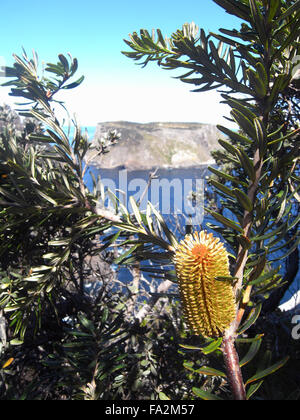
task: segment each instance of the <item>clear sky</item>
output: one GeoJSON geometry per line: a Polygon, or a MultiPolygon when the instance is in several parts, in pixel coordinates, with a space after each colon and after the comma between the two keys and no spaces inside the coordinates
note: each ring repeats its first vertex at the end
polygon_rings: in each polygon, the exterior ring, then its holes
{"type": "MultiPolygon", "coordinates": [[[[221,27],[231,28],[239,26],[238,20],[227,14],[211,0],[105,0],[27,0],[1,1],[0,30],[0,64],[13,64],[12,53],[22,54],[22,45],[30,56],[32,48],[37,52],[41,62],[56,62],[58,53],[69,53],[79,61],[78,77],[84,74],[85,80],[80,87],[65,93],[60,99],[65,100],[67,106],[83,125],[90,126],[102,121],[126,120],[139,122],[162,121],[178,121],[212,123],[226,122],[221,116],[227,112],[222,105],[218,105],[219,98],[217,93],[190,93],[191,86],[174,79],[175,73],[160,69],[154,62],[143,69],[120,53],[128,48],[123,39],[128,38],[128,34],[143,28],[150,30],[160,28],[165,36],[169,36],[187,22],[194,22],[207,31],[216,31],[221,27]]],[[[8,89],[0,87],[0,103],[13,104],[14,99],[8,96],[8,89]]]]}

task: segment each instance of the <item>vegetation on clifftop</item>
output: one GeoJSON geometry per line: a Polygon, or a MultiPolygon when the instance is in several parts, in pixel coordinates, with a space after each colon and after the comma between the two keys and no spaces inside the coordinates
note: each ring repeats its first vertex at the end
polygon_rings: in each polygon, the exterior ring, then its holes
{"type": "Polygon", "coordinates": [[[121,135],[122,141],[115,145],[114,152],[93,160],[93,165],[105,168],[111,168],[119,166],[124,166],[129,169],[150,169],[156,167],[186,167],[195,166],[212,162],[211,151],[220,148],[218,140],[222,135],[216,126],[197,123],[186,123],[156,122],[144,124],[129,122],[110,122],[108,123],[99,123],[96,130],[95,137],[96,142],[109,130],[117,130],[121,135]]]}

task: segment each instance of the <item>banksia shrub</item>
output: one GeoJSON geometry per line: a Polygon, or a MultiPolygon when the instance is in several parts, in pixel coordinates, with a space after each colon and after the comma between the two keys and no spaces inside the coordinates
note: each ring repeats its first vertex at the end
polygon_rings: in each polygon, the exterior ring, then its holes
{"type": "Polygon", "coordinates": [[[223,334],[226,329],[234,319],[236,314],[236,307],[232,285],[227,280],[218,280],[217,277],[230,277],[229,267],[228,254],[224,246],[219,239],[214,237],[213,234],[201,231],[199,235],[197,232],[192,235],[187,235],[177,248],[174,259],[178,281],[183,311],[188,325],[194,333],[207,337],[217,337],[223,334]]]}

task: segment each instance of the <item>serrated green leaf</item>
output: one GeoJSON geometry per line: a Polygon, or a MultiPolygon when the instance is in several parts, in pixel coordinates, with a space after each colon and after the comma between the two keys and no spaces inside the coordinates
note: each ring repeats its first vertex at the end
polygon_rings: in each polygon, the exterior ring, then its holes
{"type": "Polygon", "coordinates": [[[185,350],[202,352],[203,354],[207,355],[213,352],[218,349],[221,346],[223,338],[221,337],[217,339],[209,339],[207,344],[204,346],[203,347],[190,345],[186,344],[179,344],[180,347],[185,350]]]}
{"type": "Polygon", "coordinates": [[[222,58],[219,57],[219,54],[217,49],[212,41],[209,41],[210,50],[213,58],[215,62],[217,69],[218,67],[219,72],[222,72],[222,69],[226,72],[224,68],[224,63],[222,59],[222,58]]]}
{"type": "Polygon", "coordinates": [[[109,314],[108,308],[106,306],[105,308],[104,306],[103,311],[101,318],[101,323],[104,324],[105,324],[108,318],[109,314]]]}
{"type": "Polygon", "coordinates": [[[259,76],[262,82],[266,88],[266,90],[269,85],[268,75],[266,71],[265,66],[260,62],[258,62],[256,66],[256,69],[259,76]]]}
{"type": "Polygon", "coordinates": [[[114,226],[122,230],[129,232],[135,233],[139,233],[140,230],[141,229],[133,225],[124,223],[115,223],[114,226]]]}
{"type": "Polygon", "coordinates": [[[46,143],[48,144],[53,142],[52,138],[50,136],[46,135],[38,134],[33,134],[33,133],[29,135],[30,140],[40,142],[46,143]]]}
{"type": "Polygon", "coordinates": [[[272,22],[272,21],[277,13],[278,10],[281,3],[281,0],[272,0],[269,5],[268,18],[268,22],[272,22]]]}
{"type": "Polygon", "coordinates": [[[258,295],[263,295],[270,292],[272,290],[276,288],[281,287],[287,283],[280,280],[282,280],[280,276],[276,276],[273,281],[270,282],[266,285],[260,288],[256,288],[255,291],[252,295],[254,297],[258,295]]]}
{"type": "Polygon", "coordinates": [[[147,203],[146,214],[147,227],[152,235],[153,233],[154,235],[153,219],[152,221],[151,212],[151,207],[149,203],[149,202],[147,203]]]}
{"type": "Polygon", "coordinates": [[[59,63],[56,65],[51,63],[47,63],[47,67],[44,69],[48,72],[53,73],[57,75],[62,76],[64,75],[64,70],[63,66],[59,63]]]}
{"type": "MultiPolygon", "coordinates": [[[[283,255],[280,255],[280,257],[273,259],[272,258],[272,262],[274,262],[278,261],[283,260],[293,253],[295,249],[299,246],[300,242],[300,237],[298,237],[294,242],[290,249],[283,255]]],[[[272,252],[276,252],[276,250],[272,250],[272,252]]]]}

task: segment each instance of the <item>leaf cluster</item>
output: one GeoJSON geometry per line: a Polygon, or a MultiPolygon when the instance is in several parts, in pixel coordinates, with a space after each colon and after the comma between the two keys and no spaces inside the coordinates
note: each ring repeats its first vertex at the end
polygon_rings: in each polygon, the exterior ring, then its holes
{"type": "MultiPolygon", "coordinates": [[[[77,71],[77,60],[72,58],[70,63],[64,55],[59,55],[59,63],[55,65],[48,64],[45,71],[55,75],[56,87],[49,84],[49,77],[38,77],[38,61],[35,53],[31,61],[24,52],[23,59],[16,57],[14,68],[5,68],[7,77],[17,78],[6,83],[14,87],[11,94],[23,97],[30,94],[32,109],[19,113],[30,117],[20,130],[16,130],[12,114],[5,109],[1,114],[3,125],[0,135],[0,218],[1,222],[0,235],[0,254],[1,268],[9,272],[10,280],[1,294],[1,302],[10,317],[11,324],[15,329],[15,334],[20,334],[24,338],[27,323],[34,317],[39,328],[43,305],[50,305],[61,292],[61,288],[67,283],[76,289],[82,291],[84,273],[78,270],[87,255],[91,255],[100,249],[100,245],[93,240],[112,225],[96,213],[96,205],[102,195],[94,178],[93,192],[87,189],[84,180],[85,175],[89,169],[89,159],[85,156],[92,148],[89,140],[76,121],[72,121],[74,137],[69,137],[63,124],[56,117],[52,107],[53,95],[65,87],[69,89],[78,86],[78,82],[64,85],[77,71]],[[49,88],[52,93],[47,95],[49,88]]],[[[116,133],[109,136],[109,144],[103,146],[93,154],[101,154],[118,139],[116,133]]]]}
{"type": "MultiPolygon", "coordinates": [[[[291,125],[290,118],[283,110],[279,120],[278,109],[293,85],[293,60],[299,53],[300,3],[287,1],[232,0],[220,1],[214,1],[227,12],[241,18],[243,22],[239,30],[220,29],[220,34],[207,34],[193,23],[184,25],[168,39],[164,39],[160,31],[150,33],[142,28],[139,34],[135,31],[126,42],[132,51],[123,54],[145,65],[155,60],[162,68],[170,70],[183,69],[187,72],[178,79],[195,86],[194,93],[218,89],[222,96],[222,102],[231,108],[229,121],[236,123],[237,131],[220,125],[219,130],[228,137],[219,141],[222,148],[216,155],[224,168],[209,168],[214,175],[210,183],[217,196],[216,209],[206,208],[216,222],[207,224],[225,239],[232,255],[232,275],[238,275],[235,288],[240,307],[238,323],[246,312],[246,318],[237,334],[242,334],[257,320],[261,310],[260,300],[275,288],[282,286],[279,268],[272,264],[287,257],[299,248],[299,202],[298,198],[299,184],[299,150],[297,142],[299,135],[299,118],[295,117],[291,125]]],[[[272,366],[255,375],[253,380],[249,378],[248,398],[257,391],[261,378],[274,370],[272,366]]],[[[260,347],[261,339],[251,338],[249,354],[254,356],[260,347]]],[[[274,367],[283,365],[284,360],[274,367]]],[[[246,356],[247,361],[253,358],[246,356]]]]}
{"type": "MultiPolygon", "coordinates": [[[[128,398],[148,395],[152,397],[191,397],[191,389],[186,378],[193,381],[192,391],[195,397],[210,399],[226,395],[225,373],[219,363],[221,340],[210,340],[193,345],[185,342],[179,358],[175,350],[187,337],[176,303],[170,303],[170,296],[162,295],[165,305],[156,317],[149,317],[136,324],[130,322],[135,310],[147,302],[138,299],[133,288],[128,287],[129,296],[112,290],[109,297],[100,291],[93,302],[85,293],[85,280],[92,275],[104,285],[102,274],[86,266],[87,257],[104,255],[108,263],[133,265],[156,278],[175,281],[172,258],[179,241],[150,202],[144,213],[132,198],[130,212],[108,191],[114,206],[113,211],[98,204],[105,201],[104,190],[94,178],[94,189],[88,192],[84,180],[88,167],[88,155],[91,145],[76,121],[72,122],[74,133],[72,140],[56,116],[51,105],[62,102],[56,99],[61,89],[72,89],[80,84],[83,78],[71,81],[77,69],[77,60],[60,55],[58,64],[49,63],[39,76],[36,52],[30,60],[24,51],[22,57],[15,56],[15,66],[5,69],[12,96],[19,96],[29,101],[30,108],[20,111],[22,115],[33,118],[38,122],[35,127],[20,134],[13,126],[11,116],[2,116],[6,121],[0,133],[0,260],[1,266],[0,319],[9,323],[9,337],[2,349],[6,354],[2,364],[1,379],[7,375],[8,387],[1,381],[7,396],[15,385],[12,375],[13,360],[18,361],[18,377],[22,377],[24,367],[28,362],[30,345],[41,362],[32,367],[34,378],[27,380],[26,397],[38,392],[37,387],[42,387],[44,398],[62,393],[68,399],[128,398]],[[185,352],[200,350],[205,357],[216,358],[216,364],[208,366],[209,360],[196,357],[192,364],[183,359],[185,352]],[[21,356],[12,346],[21,345],[21,356]],[[119,254],[111,252],[111,247],[117,247],[119,254]],[[187,372],[181,370],[183,361],[187,372]],[[181,373],[178,385],[177,370],[181,373]]],[[[219,88],[223,100],[231,109],[230,120],[236,123],[238,131],[219,125],[220,131],[228,137],[219,141],[222,148],[218,156],[231,170],[211,168],[214,177],[211,184],[224,211],[206,210],[215,220],[209,226],[225,239],[231,254],[232,276],[239,306],[237,340],[241,354],[241,366],[248,369],[246,379],[247,397],[252,398],[266,376],[282,367],[288,360],[284,353],[282,359],[262,361],[260,351],[264,343],[262,333],[253,330],[261,314],[261,299],[282,282],[273,255],[283,249],[288,250],[280,258],[290,255],[299,246],[299,214],[292,211],[299,202],[298,121],[286,125],[287,116],[274,111],[293,83],[293,72],[289,62],[299,53],[299,1],[216,0],[228,12],[245,20],[239,30],[220,29],[221,34],[207,34],[193,23],[185,25],[166,40],[159,29],[151,35],[145,30],[132,34],[126,43],[133,50],[124,54],[146,65],[153,60],[166,69],[183,69],[186,73],[178,77],[181,81],[194,85],[197,92],[219,88]],[[261,361],[255,370],[251,369],[257,357],[261,361]]],[[[112,133],[91,152],[102,154],[119,139],[118,133],[112,133]]],[[[108,277],[112,283],[113,275],[110,270],[108,277]]]]}

